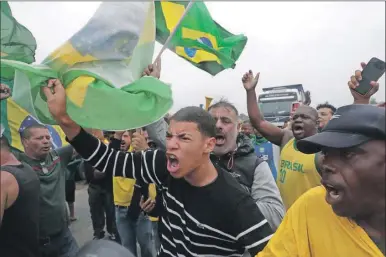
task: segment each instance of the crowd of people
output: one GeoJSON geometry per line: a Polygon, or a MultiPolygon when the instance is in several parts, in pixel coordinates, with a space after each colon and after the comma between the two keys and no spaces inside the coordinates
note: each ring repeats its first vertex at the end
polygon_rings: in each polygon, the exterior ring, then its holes
{"type": "MultiPolygon", "coordinates": [[[[116,132],[106,138],[100,130],[83,128],[74,122],[66,111],[66,92],[60,81],[56,79],[49,80],[43,88],[49,111],[65,134],[70,145],[53,150],[49,131],[45,125],[31,125],[20,133],[25,152],[14,151],[5,136],[1,136],[1,155],[0,256],[11,257],[139,256],[137,243],[142,257],[169,256],[199,256],[318,257],[332,256],[347,257],[380,257],[385,255],[385,141],[386,137],[384,105],[378,106],[370,105],[370,98],[378,91],[379,85],[375,80],[371,82],[372,89],[365,95],[358,94],[355,90],[361,80],[361,71],[357,70],[347,84],[355,102],[338,108],[326,103],[313,108],[308,101],[296,109],[286,127],[280,128],[265,120],[257,102],[256,90],[260,74],[249,71],[242,76],[242,83],[245,90],[249,120],[240,121],[237,107],[225,100],[219,100],[206,110],[194,106],[184,107],[174,114],[145,127],[132,130],[116,132]],[[80,249],[69,228],[69,222],[76,220],[73,207],[74,198],[70,193],[76,189],[68,182],[75,172],[67,167],[73,163],[86,176],[94,240],[80,249]],[[279,156],[275,156],[275,147],[279,149],[279,156]]],[[[160,78],[161,66],[148,65],[143,74],[160,78]]],[[[2,83],[0,96],[3,101],[11,95],[10,89],[2,83]]]]}

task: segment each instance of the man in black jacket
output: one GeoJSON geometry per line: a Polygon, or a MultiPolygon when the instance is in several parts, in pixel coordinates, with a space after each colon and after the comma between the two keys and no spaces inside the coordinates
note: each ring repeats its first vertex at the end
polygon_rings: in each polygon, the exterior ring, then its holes
{"type": "Polygon", "coordinates": [[[88,201],[89,201],[90,210],[93,228],[94,230],[94,239],[102,239],[105,237],[105,233],[104,228],[106,223],[106,228],[109,235],[109,240],[117,240],[117,232],[115,220],[115,214],[113,201],[112,186],[112,181],[111,177],[106,177],[105,174],[100,172],[83,160],[79,168],[84,172],[86,176],[86,180],[89,184],[88,191],[89,197],[88,201]]]}

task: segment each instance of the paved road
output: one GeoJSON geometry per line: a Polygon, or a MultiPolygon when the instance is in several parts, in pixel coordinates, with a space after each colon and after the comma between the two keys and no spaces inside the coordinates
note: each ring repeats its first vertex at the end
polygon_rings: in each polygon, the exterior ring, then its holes
{"type": "Polygon", "coordinates": [[[75,216],[77,217],[77,221],[73,221],[70,228],[72,232],[80,247],[93,238],[93,232],[90,214],[89,210],[88,197],[88,193],[87,191],[88,185],[84,185],[84,182],[78,182],[77,185],[76,195],[75,202],[75,216]]]}
{"type": "MultiPolygon", "coordinates": [[[[88,241],[92,240],[93,236],[93,231],[89,209],[88,198],[88,193],[87,191],[88,185],[85,185],[84,182],[77,182],[76,188],[75,205],[75,215],[78,219],[72,223],[70,228],[80,248],[88,241]]],[[[137,245],[137,249],[138,257],[141,257],[139,245],[137,245]]],[[[106,235],[107,237],[107,232],[106,235]]]]}

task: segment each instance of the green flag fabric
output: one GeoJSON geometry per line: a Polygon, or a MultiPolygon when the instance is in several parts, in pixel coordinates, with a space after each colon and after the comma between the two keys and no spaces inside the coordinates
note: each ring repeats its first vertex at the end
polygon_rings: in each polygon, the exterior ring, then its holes
{"type": "Polygon", "coordinates": [[[41,65],[30,65],[16,61],[4,60],[1,65],[13,68],[15,72],[13,94],[12,99],[34,117],[46,124],[56,124],[48,110],[45,97],[41,91],[41,86],[45,85],[48,78],[59,78],[62,82],[66,89],[67,101],[67,111],[73,120],[83,127],[107,130],[123,130],[145,126],[161,118],[168,112],[172,105],[172,95],[170,86],[152,77],[141,77],[144,68],[152,62],[155,39],[155,11],[153,2],[103,2],[94,15],[84,27],[60,47],[46,58],[41,65]]]}
{"type": "MultiPolygon", "coordinates": [[[[1,60],[5,59],[21,61],[27,63],[32,63],[35,61],[36,41],[34,37],[30,31],[25,27],[19,23],[17,21],[13,16],[9,5],[7,1],[1,1],[0,4],[1,31],[0,36],[0,56],[1,60]]],[[[1,67],[0,74],[2,78],[11,79],[14,77],[13,70],[1,67]]]]}
{"type": "MultiPolygon", "coordinates": [[[[1,63],[5,60],[16,60],[21,62],[30,63],[34,62],[35,60],[36,41],[30,31],[16,21],[12,14],[9,4],[3,0],[0,4],[1,18],[1,63]]],[[[24,150],[21,140],[20,132],[26,127],[40,122],[32,117],[26,111],[13,101],[12,97],[0,102],[1,128],[1,132],[9,141],[12,147],[20,151],[24,150]]],[[[66,144],[65,135],[59,126],[46,126],[50,132],[52,145],[54,149],[61,147],[66,144]]],[[[5,84],[13,91],[14,80],[14,69],[7,67],[1,67],[0,74],[0,83],[5,84]]]]}
{"type": "MultiPolygon", "coordinates": [[[[234,68],[235,64],[242,52],[247,42],[247,38],[243,35],[234,35],[227,31],[214,21],[205,5],[202,1],[197,0],[193,2],[193,6],[188,11],[167,47],[181,57],[185,59],[197,67],[213,75],[217,74],[223,70],[229,68],[234,68]]],[[[155,1],[156,13],[156,40],[163,45],[177,24],[189,3],[188,1],[155,1]]]]}

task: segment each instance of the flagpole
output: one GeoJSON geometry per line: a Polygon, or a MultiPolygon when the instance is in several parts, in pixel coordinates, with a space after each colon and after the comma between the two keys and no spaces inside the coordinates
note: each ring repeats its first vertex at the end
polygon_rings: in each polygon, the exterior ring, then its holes
{"type": "Polygon", "coordinates": [[[165,42],[162,48],[158,54],[154,62],[155,64],[159,58],[160,58],[162,54],[165,50],[167,47],[167,46],[175,34],[179,26],[186,15],[191,7],[193,6],[194,0],[191,0],[186,8],[184,12],[180,18],[178,22],[169,36],[165,42]]]}

